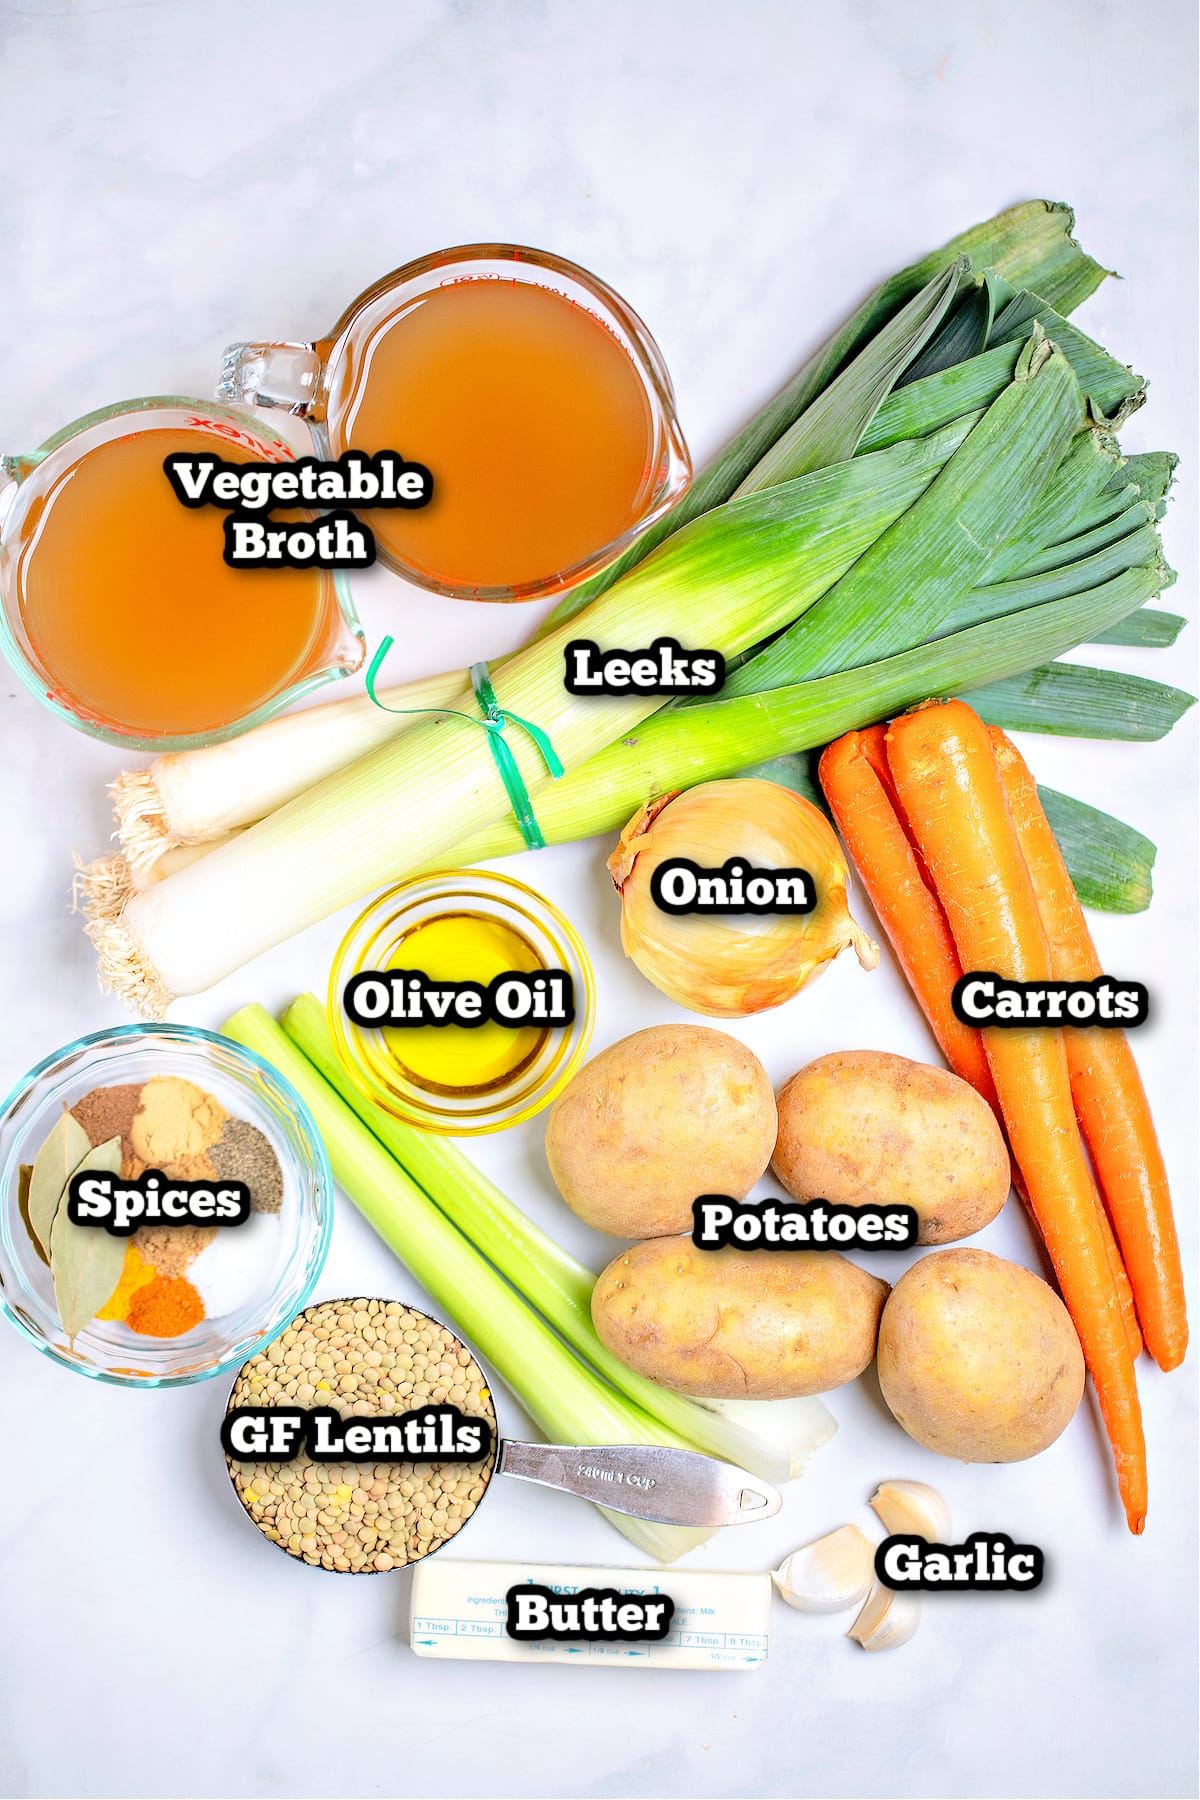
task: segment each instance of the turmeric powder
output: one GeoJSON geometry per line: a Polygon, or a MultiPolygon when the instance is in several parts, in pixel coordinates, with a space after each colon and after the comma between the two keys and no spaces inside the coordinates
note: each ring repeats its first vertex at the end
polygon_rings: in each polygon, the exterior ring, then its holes
{"type": "Polygon", "coordinates": [[[126,1248],[125,1259],[117,1286],[112,1295],[96,1316],[99,1320],[123,1322],[127,1320],[133,1297],[138,1290],[151,1284],[156,1278],[155,1266],[144,1259],[135,1243],[130,1242],[126,1248]]]}
{"type": "Polygon", "coordinates": [[[191,1282],[182,1276],[166,1277],[157,1275],[150,1283],[137,1289],[130,1304],[127,1321],[132,1330],[143,1335],[164,1338],[176,1337],[191,1329],[205,1317],[205,1309],[199,1294],[191,1282]]]}

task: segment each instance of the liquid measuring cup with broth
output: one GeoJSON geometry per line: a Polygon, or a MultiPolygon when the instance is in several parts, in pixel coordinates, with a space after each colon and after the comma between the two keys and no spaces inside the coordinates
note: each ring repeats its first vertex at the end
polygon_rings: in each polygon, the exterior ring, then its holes
{"type": "Polygon", "coordinates": [[[218,741],[265,719],[320,684],[359,666],[364,653],[361,633],[343,576],[322,568],[237,569],[225,561],[219,515],[181,505],[162,466],[167,455],[218,456],[228,462],[293,461],[293,448],[249,414],[176,395],[126,402],[80,418],[28,454],[0,458],[0,582],[3,649],[24,683],[59,716],[94,736],[131,748],[168,751],[218,741]]]}
{"type": "Polygon", "coordinates": [[[228,348],[218,390],[220,398],[285,408],[309,421],[321,456],[390,450],[428,467],[434,480],[432,501],[415,510],[374,509],[369,516],[379,558],[398,573],[445,596],[480,600],[525,601],[567,588],[610,561],[672,505],[691,480],[688,453],[675,418],[673,390],[661,354],[642,321],[608,285],[570,262],[521,246],[479,243],[419,259],[385,277],[355,300],[327,336],[308,343],[240,343],[228,348]]]}
{"type": "Polygon", "coordinates": [[[783,1504],[777,1489],[744,1471],[694,1451],[654,1445],[581,1447],[500,1441],[487,1376],[473,1355],[447,1327],[399,1302],[360,1298],[319,1303],[301,1312],[279,1339],[244,1365],[232,1389],[222,1434],[231,1482],[246,1513],[270,1541],[300,1560],[343,1573],[385,1572],[421,1560],[449,1543],[473,1515],[496,1473],[563,1491],[637,1518],[669,1525],[710,1528],[771,1517],[783,1504]],[[482,1434],[483,1454],[440,1461],[434,1455],[407,1462],[371,1451],[347,1461],[304,1452],[277,1463],[240,1454],[265,1408],[328,1410],[326,1433],[336,1440],[352,1420],[400,1430],[400,1420],[422,1414],[418,1429],[438,1433],[465,1425],[482,1434]],[[234,1444],[235,1423],[247,1436],[234,1444]]]}

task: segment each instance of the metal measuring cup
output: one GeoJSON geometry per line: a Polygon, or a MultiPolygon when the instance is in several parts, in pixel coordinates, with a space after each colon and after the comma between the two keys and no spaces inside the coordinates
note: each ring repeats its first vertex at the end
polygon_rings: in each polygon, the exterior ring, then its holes
{"type": "MultiPolygon", "coordinates": [[[[777,1488],[742,1469],[695,1451],[668,1446],[640,1445],[579,1446],[531,1443],[501,1438],[491,1419],[489,1451],[479,1459],[477,1482],[483,1489],[459,1528],[416,1557],[406,1550],[406,1564],[422,1560],[454,1540],[480,1507],[496,1474],[574,1495],[610,1510],[658,1524],[708,1529],[768,1518],[779,1512],[783,1499],[777,1488]]],[[[238,1487],[236,1470],[251,1460],[227,1457],[227,1469],[241,1508],[265,1536],[268,1530],[254,1515],[238,1487]]],[[[487,1391],[492,1384],[481,1362],[452,1334],[447,1334],[471,1359],[470,1365],[487,1391]]],[[[243,1373],[267,1354],[261,1351],[244,1366],[231,1388],[226,1411],[232,1412],[243,1373]]],[[[306,1309],[293,1324],[330,1306],[356,1303],[345,1300],[321,1302],[306,1309]]],[[[309,1558],[276,1539],[267,1538],[299,1562],[309,1558]]],[[[439,1321],[406,1306],[406,1312],[443,1331],[439,1321]]],[[[382,1568],[367,1567],[336,1572],[365,1573],[384,1572],[382,1568]]]]}

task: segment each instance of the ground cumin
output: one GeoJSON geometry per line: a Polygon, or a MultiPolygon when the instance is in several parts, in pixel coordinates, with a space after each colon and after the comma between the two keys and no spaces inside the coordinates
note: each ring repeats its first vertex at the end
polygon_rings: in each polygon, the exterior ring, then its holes
{"type": "Polygon", "coordinates": [[[70,1109],[74,1118],[86,1133],[93,1148],[108,1142],[115,1137],[121,1137],[123,1162],[122,1175],[127,1174],[124,1165],[134,1158],[134,1150],[131,1137],[132,1124],[141,1102],[142,1084],[123,1084],[94,1089],[84,1096],[70,1109]]]}
{"type": "Polygon", "coordinates": [[[132,1298],[127,1320],[131,1329],[143,1335],[162,1338],[171,1338],[183,1334],[202,1321],[205,1315],[203,1303],[195,1287],[185,1278],[156,1275],[150,1283],[137,1289],[132,1298]]]}

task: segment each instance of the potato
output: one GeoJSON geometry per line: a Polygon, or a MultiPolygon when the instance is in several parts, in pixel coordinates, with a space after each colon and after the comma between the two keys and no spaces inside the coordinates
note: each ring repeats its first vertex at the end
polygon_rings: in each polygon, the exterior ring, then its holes
{"type": "Polygon", "coordinates": [[[724,1249],[698,1250],[689,1237],[659,1238],[631,1246],[602,1272],[593,1291],[592,1316],[602,1342],[630,1368],[669,1389],[707,1398],[780,1398],[823,1393],[856,1377],[871,1362],[888,1285],[833,1252],[724,1249]]]}
{"type": "Polygon", "coordinates": [[[1067,1309],[1047,1283],[1025,1269],[979,1249],[937,1251],[914,1264],[896,1285],[884,1310],[878,1343],[878,1375],[885,1402],[906,1432],[924,1447],[965,1462],[1011,1462],[1033,1457],[1054,1442],[1074,1415],[1084,1391],[1084,1358],[1067,1309]]]}
{"type": "Polygon", "coordinates": [[[623,1237],[643,1238],[691,1230],[693,1201],[708,1192],[744,1199],[767,1166],[776,1133],[776,1107],[769,1077],[756,1057],[738,1040],[712,1028],[673,1023],[640,1031],[598,1053],[574,1076],[550,1112],[545,1143],[551,1173],[564,1199],[577,1215],[595,1228],[623,1237]]]}
{"type": "Polygon", "coordinates": [[[918,1244],[942,1244],[974,1234],[996,1217],[1006,1201],[1010,1184],[1010,1163],[1003,1136],[991,1109],[969,1084],[945,1070],[879,1051],[846,1051],[822,1056],[799,1071],[780,1091],[778,1136],[771,1167],[783,1186],[798,1200],[820,1199],[851,1206],[870,1203],[913,1206],[918,1216],[918,1244]]]}

